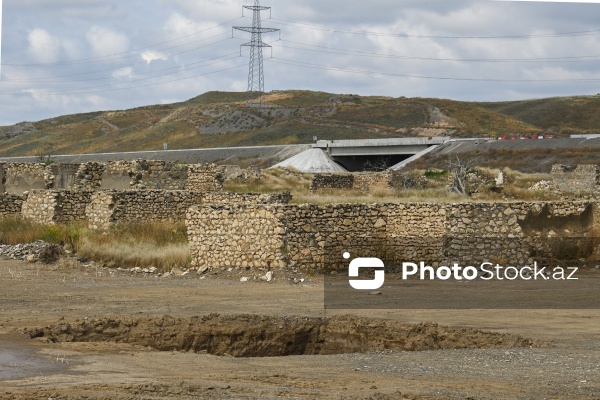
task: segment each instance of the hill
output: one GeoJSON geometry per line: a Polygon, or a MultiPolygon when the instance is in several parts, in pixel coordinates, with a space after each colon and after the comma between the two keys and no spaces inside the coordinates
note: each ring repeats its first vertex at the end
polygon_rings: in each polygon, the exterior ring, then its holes
{"type": "Polygon", "coordinates": [[[247,108],[245,102],[245,93],[209,92],[184,102],[164,105],[155,105],[120,111],[109,111],[70,115],[34,122],[25,122],[12,126],[0,127],[0,156],[15,156],[153,150],[162,149],[164,142],[172,149],[311,143],[314,136],[324,139],[372,138],[449,135],[463,137],[502,135],[515,132],[524,134],[550,132],[557,134],[600,132],[600,96],[574,97],[495,103],[462,102],[442,99],[340,95],[321,92],[299,91],[282,91],[266,94],[264,108],[247,108]]]}

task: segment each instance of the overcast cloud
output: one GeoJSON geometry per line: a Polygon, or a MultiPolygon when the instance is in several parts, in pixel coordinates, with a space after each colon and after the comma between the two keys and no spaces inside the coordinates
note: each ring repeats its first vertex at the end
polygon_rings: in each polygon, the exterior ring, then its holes
{"type": "MultiPolygon", "coordinates": [[[[534,2],[389,0],[310,0],[292,1],[262,0],[261,5],[272,6],[272,19],[264,12],[263,26],[281,28],[281,42],[277,33],[265,34],[263,40],[274,46],[265,50],[265,90],[306,89],[339,93],[493,101],[553,96],[595,94],[600,92],[600,4],[534,2]]],[[[232,26],[247,26],[252,24],[251,11],[242,12],[242,5],[251,5],[252,0],[3,0],[2,79],[0,83],[0,125],[89,111],[123,109],[152,104],[182,101],[211,90],[243,91],[247,88],[248,51],[244,49],[240,57],[240,44],[250,41],[250,34],[236,31],[232,39],[232,26]]]]}

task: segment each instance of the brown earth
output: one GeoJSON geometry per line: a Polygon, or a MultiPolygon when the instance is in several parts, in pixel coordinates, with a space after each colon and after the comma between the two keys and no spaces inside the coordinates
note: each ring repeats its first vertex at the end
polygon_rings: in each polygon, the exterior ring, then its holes
{"type": "Polygon", "coordinates": [[[244,283],[218,275],[161,278],[95,268],[64,269],[13,261],[0,261],[0,399],[279,399],[284,398],[405,399],[600,399],[600,310],[357,310],[323,311],[323,280],[318,277],[305,277],[305,282],[294,284],[276,271],[274,284],[258,280],[244,283]],[[28,340],[25,331],[40,338],[28,340]]]}

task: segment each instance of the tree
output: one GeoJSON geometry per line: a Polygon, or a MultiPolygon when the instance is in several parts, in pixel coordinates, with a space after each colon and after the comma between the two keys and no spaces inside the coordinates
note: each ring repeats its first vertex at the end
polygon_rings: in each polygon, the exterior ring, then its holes
{"type": "Polygon", "coordinates": [[[452,191],[460,195],[465,196],[470,196],[472,192],[469,187],[468,180],[468,175],[470,170],[473,166],[475,162],[475,159],[470,159],[466,161],[461,160],[457,155],[456,161],[448,160],[447,165],[451,174],[452,182],[449,188],[452,191]]]}

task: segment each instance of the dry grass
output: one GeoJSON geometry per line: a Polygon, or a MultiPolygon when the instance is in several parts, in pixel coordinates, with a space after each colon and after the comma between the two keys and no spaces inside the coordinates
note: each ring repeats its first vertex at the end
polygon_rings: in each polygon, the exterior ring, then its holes
{"type": "Polygon", "coordinates": [[[291,193],[294,197],[308,194],[310,185],[313,175],[301,173],[292,169],[288,170],[279,168],[275,169],[264,170],[260,179],[247,182],[225,182],[224,189],[228,191],[240,193],[277,193],[287,191],[291,193]]]}
{"type": "MultiPolygon", "coordinates": [[[[79,257],[84,257],[99,263],[104,263],[110,266],[127,268],[140,267],[148,268],[153,266],[162,271],[167,271],[173,268],[180,268],[188,266],[191,260],[189,252],[186,228],[183,223],[156,222],[133,224],[121,224],[106,233],[89,230],[81,225],[43,225],[19,218],[0,219],[0,243],[14,245],[42,240],[58,244],[69,244],[79,257]]],[[[60,266],[67,269],[74,267],[66,264],[73,261],[67,258],[59,261],[60,266]]]]}
{"type": "Polygon", "coordinates": [[[169,271],[174,268],[184,268],[189,266],[191,259],[188,244],[177,243],[159,246],[155,244],[141,241],[120,242],[110,241],[102,244],[98,244],[86,238],[80,245],[79,255],[109,266],[114,267],[132,268],[137,267],[146,268],[155,267],[162,272],[169,271]]]}
{"type": "Polygon", "coordinates": [[[191,260],[188,245],[186,226],[182,223],[158,222],[150,222],[146,223],[137,223],[119,224],[106,234],[91,232],[80,240],[78,248],[79,255],[112,267],[118,267],[129,268],[140,267],[144,268],[155,267],[162,271],[168,271],[174,268],[180,268],[188,266],[191,260]]]}
{"type": "Polygon", "coordinates": [[[30,243],[39,240],[57,244],[69,244],[75,248],[84,228],[80,225],[45,225],[17,217],[9,217],[0,219],[0,244],[14,245],[24,243],[30,243]]]}

